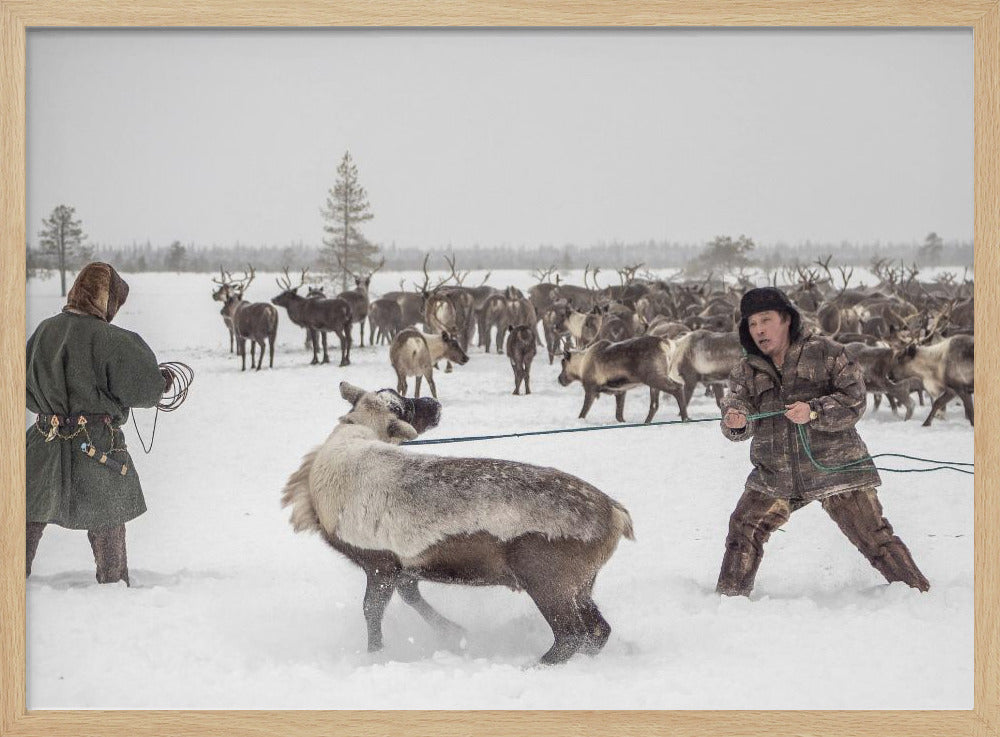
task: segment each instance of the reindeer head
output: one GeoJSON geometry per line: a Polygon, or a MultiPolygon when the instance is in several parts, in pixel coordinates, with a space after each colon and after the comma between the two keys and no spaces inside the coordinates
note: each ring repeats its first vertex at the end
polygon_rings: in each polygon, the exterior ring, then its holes
{"type": "Polygon", "coordinates": [[[388,401],[377,393],[364,390],[345,381],[340,383],[340,395],[352,405],[352,409],[338,420],[343,425],[360,425],[373,431],[378,439],[384,442],[396,444],[415,438],[419,435],[414,427],[400,418],[388,401]]]}
{"type": "Polygon", "coordinates": [[[441,334],[442,341],[444,342],[445,351],[443,357],[460,365],[464,365],[468,362],[469,358],[454,335],[445,330],[441,334]]]}
{"type": "Polygon", "coordinates": [[[560,385],[565,386],[569,386],[572,382],[580,379],[580,364],[582,363],[583,351],[574,352],[575,351],[565,350],[561,363],[561,372],[558,378],[560,385]]]}

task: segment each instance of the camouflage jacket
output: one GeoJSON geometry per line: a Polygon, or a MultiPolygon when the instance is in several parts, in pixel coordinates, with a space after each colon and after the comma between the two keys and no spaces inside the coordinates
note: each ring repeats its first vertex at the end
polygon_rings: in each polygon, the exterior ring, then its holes
{"type": "MultiPolygon", "coordinates": [[[[785,409],[785,405],[798,401],[807,401],[819,417],[804,425],[805,435],[813,456],[818,463],[827,467],[841,466],[870,454],[854,426],[865,411],[867,398],[860,366],[848,359],[842,345],[824,337],[807,334],[789,347],[782,370],[778,371],[770,361],[760,356],[746,355],[734,368],[729,378],[729,390],[722,403],[722,411],[737,409],[750,415],[785,409]]],[[[750,457],[754,468],[746,482],[746,489],[758,491],[772,497],[815,500],[854,489],[880,485],[880,477],[872,461],[851,466],[849,470],[831,472],[820,470],[809,458],[799,436],[798,427],[783,415],[748,421],[747,427],[735,431],[721,424],[723,434],[730,440],[741,441],[752,438],[750,457]]]]}

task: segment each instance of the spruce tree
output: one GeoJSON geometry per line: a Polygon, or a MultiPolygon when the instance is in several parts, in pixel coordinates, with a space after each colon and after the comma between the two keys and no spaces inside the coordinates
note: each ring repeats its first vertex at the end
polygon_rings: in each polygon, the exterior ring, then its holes
{"type": "Polygon", "coordinates": [[[360,185],[357,168],[348,150],[344,155],[337,170],[337,179],[333,188],[329,190],[325,206],[321,210],[325,225],[323,265],[334,281],[340,279],[343,291],[348,288],[348,271],[357,274],[377,268],[376,257],[380,249],[367,240],[358,227],[373,218],[365,189],[360,185]]]}

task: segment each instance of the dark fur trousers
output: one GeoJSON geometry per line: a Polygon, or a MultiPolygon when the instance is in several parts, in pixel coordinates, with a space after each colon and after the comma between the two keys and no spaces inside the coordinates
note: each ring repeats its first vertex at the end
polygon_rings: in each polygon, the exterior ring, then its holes
{"type": "MultiPolygon", "coordinates": [[[[929,591],[929,583],[917,567],[904,543],[894,534],[890,523],[885,519],[875,488],[865,488],[831,496],[821,501],[822,506],[850,541],[889,582],[901,581],[921,591],[929,591]]],[[[749,490],[741,497],[730,519],[725,553],[717,585],[717,592],[727,595],[749,595],[753,588],[755,577],[763,555],[763,546],[773,532],[787,522],[791,514],[808,502],[774,498],[749,490]]]]}
{"type": "MultiPolygon", "coordinates": [[[[129,586],[126,549],[125,525],[119,525],[96,530],[88,530],[88,536],[92,549],[96,566],[96,578],[99,583],[114,583],[122,580],[129,586]]],[[[46,523],[28,522],[26,528],[26,577],[30,576],[32,563],[45,527],[46,523]]]]}

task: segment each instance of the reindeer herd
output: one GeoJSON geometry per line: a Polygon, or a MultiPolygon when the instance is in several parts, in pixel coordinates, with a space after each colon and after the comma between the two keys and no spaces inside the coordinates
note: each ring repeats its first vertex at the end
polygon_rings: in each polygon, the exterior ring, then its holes
{"type": "MultiPolygon", "coordinates": [[[[286,268],[271,303],[250,303],[243,298],[256,273],[251,265],[239,280],[222,270],[213,297],[223,303],[221,314],[245,370],[246,341],[251,341],[251,367],[260,371],[267,345],[272,365],[279,306],[285,309],[292,323],[304,329],[314,364],[328,363],[327,333],[335,333],[341,345],[341,366],[349,365],[353,325],[358,322],[362,346],[366,321],[370,348],[389,344],[388,359],[397,376],[397,387],[371,392],[341,381],[340,393],[352,406],[323,444],[307,454],[282,491],[295,531],[313,531],[366,572],[367,582],[363,603],[370,652],[383,647],[382,619],[394,592],[444,635],[457,640],[464,632],[421,597],[419,580],[468,585],[501,585],[528,592],[553,631],[553,644],[539,662],[562,663],[578,652],[598,653],[612,631],[591,596],[595,578],[622,539],[634,539],[631,516],[622,505],[580,479],[558,470],[487,458],[438,457],[394,447],[437,424],[441,407],[434,399],[419,399],[422,381],[436,400],[435,367],[467,364],[473,337],[483,352],[507,353],[513,374],[513,394],[531,394],[530,370],[539,348],[544,346],[550,366],[561,356],[559,385],[583,385],[582,419],[602,393],[615,396],[616,420],[623,423],[626,392],[639,387],[649,388],[648,424],[657,413],[661,392],[674,396],[681,420],[688,420],[688,405],[700,385],[720,403],[727,378],[744,353],[737,333],[740,298],[754,284],[741,275],[735,282],[662,280],[627,266],[619,271],[619,284],[602,288],[597,282],[598,269],[585,269],[583,286],[562,283],[553,269],[535,272],[537,283],[524,293],[512,287],[468,286],[450,258],[450,273],[432,285],[425,258],[422,283],[372,299],[369,290],[372,274],[352,275],[356,288],[331,298],[308,281],[305,269],[295,285],[286,268]],[[414,399],[407,398],[409,377],[415,377],[414,399]]],[[[962,400],[968,422],[973,423],[973,282],[947,275],[932,283],[917,281],[917,269],[893,269],[885,262],[875,262],[876,286],[851,286],[853,271],[841,269],[837,280],[828,260],[767,275],[769,284],[781,287],[800,310],[803,327],[837,340],[864,371],[868,391],[909,420],[923,392],[933,401],[925,425],[956,395],[962,400]]]]}
{"type": "MultiPolygon", "coordinates": [[[[278,307],[284,307],[292,323],[304,329],[313,364],[328,363],[327,334],[336,333],[341,349],[341,366],[350,365],[353,324],[358,323],[360,344],[364,347],[366,321],[370,347],[386,345],[400,395],[408,393],[407,378],[415,377],[414,395],[419,396],[423,379],[436,399],[433,371],[444,360],[446,372],[466,363],[474,336],[480,350],[508,354],[513,375],[513,394],[530,394],[530,372],[537,350],[544,347],[550,365],[561,356],[560,385],[582,384],[584,395],[580,418],[585,417],[600,393],[615,396],[617,421],[623,422],[625,392],[643,385],[651,392],[646,423],[656,415],[661,391],[674,397],[682,420],[699,384],[720,403],[728,375],[743,354],[737,331],[741,293],[756,285],[742,274],[727,283],[710,277],[702,281],[665,280],[638,273],[641,264],[617,270],[619,284],[601,287],[597,281],[599,269],[585,269],[582,286],[561,282],[554,268],[534,272],[537,283],[524,293],[514,286],[488,286],[489,273],[475,288],[463,284],[469,272],[457,272],[454,258],[446,259],[451,271],[432,285],[425,257],[422,282],[372,299],[369,290],[372,276],[385,262],[366,275],[353,274],[356,288],[328,298],[323,289],[308,285],[305,268],[294,286],[286,268],[271,303],[249,303],[242,298],[255,273],[251,265],[239,280],[222,270],[212,297],[223,303],[221,314],[230,335],[230,351],[239,354],[245,371],[245,344],[251,342],[251,367],[260,370],[267,345],[272,368],[278,307]]],[[[835,276],[828,259],[767,274],[768,283],[783,289],[800,310],[804,327],[843,343],[850,357],[861,365],[877,410],[884,395],[892,411],[908,420],[927,394],[931,402],[926,427],[954,396],[962,401],[968,421],[973,423],[974,357],[972,280],[946,273],[933,282],[919,281],[917,267],[894,267],[885,260],[876,260],[871,268],[878,281],[874,286],[852,285],[853,269],[839,267],[835,276]]]]}

